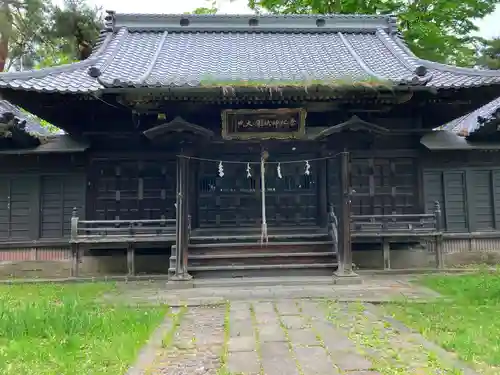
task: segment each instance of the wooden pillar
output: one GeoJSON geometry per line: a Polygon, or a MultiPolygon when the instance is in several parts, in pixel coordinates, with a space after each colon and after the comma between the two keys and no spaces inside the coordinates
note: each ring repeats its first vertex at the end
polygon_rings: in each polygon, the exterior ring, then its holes
{"type": "Polygon", "coordinates": [[[388,239],[384,238],[382,242],[383,256],[383,264],[384,270],[389,270],[391,269],[390,252],[390,243],[388,239]]]}
{"type": "Polygon", "coordinates": [[[440,269],[444,269],[444,261],[442,245],[443,245],[443,222],[442,213],[439,202],[435,200],[434,207],[434,212],[436,223],[436,232],[437,232],[435,242],[436,268],[440,269]]]}
{"type": "Polygon", "coordinates": [[[182,265],[182,272],[184,276],[190,278],[188,271],[188,259],[189,237],[190,228],[189,207],[189,199],[190,193],[189,189],[190,173],[190,158],[182,158],[183,182],[182,218],[183,222],[182,228],[183,228],[182,234],[183,238],[182,265]]]}
{"type": "Polygon", "coordinates": [[[188,186],[187,188],[188,176],[187,169],[188,163],[188,159],[181,155],[177,157],[177,174],[176,205],[176,245],[175,272],[170,279],[182,281],[191,279],[191,277],[187,271],[187,257],[188,225],[189,221],[188,214],[188,204],[187,200],[188,194],[188,186]]]}
{"type": "Polygon", "coordinates": [[[336,277],[346,277],[358,276],[353,272],[352,265],[351,230],[351,198],[350,175],[350,156],[348,152],[341,152],[340,171],[340,183],[342,191],[342,196],[340,212],[341,221],[340,226],[340,240],[338,254],[338,269],[335,273],[336,277]]]}
{"type": "Polygon", "coordinates": [[[71,268],[71,277],[78,277],[79,275],[80,251],[80,247],[78,241],[78,223],[79,219],[76,207],[72,210],[71,225],[71,234],[70,232],[71,244],[72,265],[71,268]]]}

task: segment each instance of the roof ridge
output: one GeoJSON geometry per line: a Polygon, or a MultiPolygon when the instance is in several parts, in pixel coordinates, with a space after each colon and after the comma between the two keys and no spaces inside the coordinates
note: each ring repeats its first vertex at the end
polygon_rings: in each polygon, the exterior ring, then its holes
{"type": "Polygon", "coordinates": [[[358,64],[367,74],[380,80],[385,80],[384,78],[376,73],[368,67],[359,55],[354,49],[351,44],[344,36],[341,32],[336,33],[340,38],[342,42],[351,54],[358,64]]]}
{"type": "Polygon", "coordinates": [[[228,31],[283,32],[335,32],[345,30],[352,30],[361,32],[368,31],[374,32],[378,28],[382,28],[392,32],[397,28],[394,15],[341,14],[306,14],[280,15],[266,14],[262,15],[250,14],[243,15],[221,14],[200,15],[196,14],[137,14],[125,13],[121,14],[108,10],[108,16],[105,17],[107,26],[114,30],[125,27],[132,31],[176,31],[180,32],[209,31],[228,31]]]}
{"type": "Polygon", "coordinates": [[[395,34],[389,35],[382,30],[383,29],[378,29],[375,34],[378,40],[380,40],[393,56],[406,68],[414,75],[414,81],[425,84],[432,79],[432,74],[427,74],[429,73],[425,67],[422,70],[422,66],[417,63],[418,60],[414,54],[407,48],[400,51],[398,48],[401,46],[395,42],[400,38],[395,34]]]}
{"type": "Polygon", "coordinates": [[[409,55],[425,67],[457,74],[462,74],[479,76],[484,77],[500,77],[500,70],[479,69],[473,68],[459,67],[455,66],[431,61],[422,59],[415,55],[407,45],[398,37],[393,37],[392,39],[396,45],[405,51],[409,55]]]}
{"type": "Polygon", "coordinates": [[[140,84],[144,84],[147,79],[151,74],[153,69],[156,64],[162,50],[166,42],[168,34],[168,31],[164,31],[162,36],[158,43],[155,53],[143,75],[139,77],[138,81],[140,84]]]}

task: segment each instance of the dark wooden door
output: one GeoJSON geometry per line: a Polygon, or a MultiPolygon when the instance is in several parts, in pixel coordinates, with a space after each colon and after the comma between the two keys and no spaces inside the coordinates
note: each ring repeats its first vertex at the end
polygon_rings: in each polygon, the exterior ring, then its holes
{"type": "MultiPolygon", "coordinates": [[[[198,202],[197,223],[199,227],[260,227],[262,218],[262,210],[260,164],[250,164],[250,177],[247,172],[247,165],[243,163],[223,163],[223,176],[219,175],[218,163],[200,161],[198,168],[198,202]]],[[[316,163],[310,162],[310,175],[305,174],[305,163],[286,163],[280,164],[281,173],[278,173],[278,163],[266,163],[265,178],[266,210],[267,223],[271,227],[278,227],[315,225],[318,220],[318,185],[319,169],[316,163]]],[[[224,160],[236,160],[226,156],[224,160]]]]}

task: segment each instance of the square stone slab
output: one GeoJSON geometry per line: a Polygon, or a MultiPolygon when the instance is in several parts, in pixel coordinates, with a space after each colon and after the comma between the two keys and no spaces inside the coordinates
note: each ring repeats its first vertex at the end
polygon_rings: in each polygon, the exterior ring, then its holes
{"type": "Polygon", "coordinates": [[[256,347],[256,342],[254,336],[244,336],[242,337],[234,337],[229,339],[228,346],[228,351],[231,352],[247,352],[254,351],[256,347]]]}
{"type": "Polygon", "coordinates": [[[290,316],[296,315],[300,315],[300,312],[294,300],[285,300],[277,303],[276,306],[278,310],[280,315],[285,316],[289,315],[290,316]]]}
{"type": "Polygon", "coordinates": [[[260,372],[260,364],[258,358],[257,352],[230,352],[228,356],[227,365],[228,371],[232,374],[238,374],[242,373],[246,375],[258,375],[260,372]]]}
{"type": "Polygon", "coordinates": [[[303,317],[299,316],[282,316],[281,319],[284,325],[287,329],[303,329],[307,328],[308,324],[303,317]]]}
{"type": "Polygon", "coordinates": [[[265,375],[299,375],[298,369],[287,344],[283,342],[270,342],[268,343],[261,343],[262,361],[263,371],[265,375]]]}
{"type": "Polygon", "coordinates": [[[276,324],[277,325],[267,325],[259,326],[259,336],[260,342],[285,342],[286,340],[285,334],[280,326],[276,324]]]}
{"type": "Polygon", "coordinates": [[[371,370],[373,367],[372,363],[360,354],[349,351],[332,351],[331,354],[333,360],[336,366],[338,366],[340,370],[344,371],[367,370],[371,370]]]}
{"type": "Polygon", "coordinates": [[[288,330],[288,336],[293,346],[318,346],[322,344],[317,340],[316,333],[309,329],[305,329],[303,330],[288,330]]]}
{"type": "Polygon", "coordinates": [[[339,373],[337,369],[332,362],[325,351],[323,347],[299,347],[295,349],[296,357],[301,367],[303,373],[309,375],[338,375],[339,373]]]}

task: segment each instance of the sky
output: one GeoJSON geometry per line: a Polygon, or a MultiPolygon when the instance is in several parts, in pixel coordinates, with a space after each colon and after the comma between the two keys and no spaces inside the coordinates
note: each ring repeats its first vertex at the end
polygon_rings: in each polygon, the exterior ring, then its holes
{"type": "MultiPolygon", "coordinates": [[[[113,10],[120,13],[182,13],[189,12],[199,7],[207,7],[208,2],[204,0],[108,0],[87,0],[92,4],[100,6],[105,10],[113,10]]],[[[497,6],[496,11],[483,19],[476,22],[480,30],[477,34],[483,37],[488,38],[500,36],[500,6],[497,6]]],[[[250,9],[246,6],[247,0],[218,0],[219,13],[235,14],[240,13],[240,14],[251,13],[250,9]]],[[[56,2],[62,2],[62,0],[56,0],[56,2]]]]}

